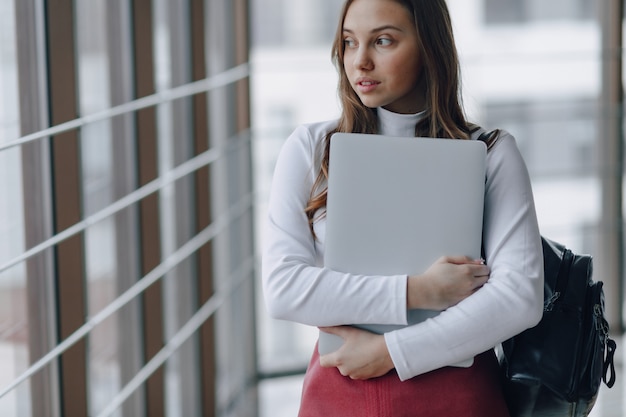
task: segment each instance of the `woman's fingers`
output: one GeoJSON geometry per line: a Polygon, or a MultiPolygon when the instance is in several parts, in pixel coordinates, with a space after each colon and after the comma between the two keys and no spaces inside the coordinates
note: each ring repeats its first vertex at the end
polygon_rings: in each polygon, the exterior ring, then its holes
{"type": "Polygon", "coordinates": [[[383,375],[393,368],[393,364],[385,343],[384,336],[375,334],[356,328],[349,326],[335,326],[331,327],[322,327],[320,330],[342,337],[345,341],[343,346],[334,352],[321,356],[319,360],[322,367],[336,367],[342,375],[354,379],[368,379],[383,375]]]}
{"type": "Polygon", "coordinates": [[[466,256],[443,256],[437,261],[439,262],[456,264],[458,265],[467,264],[484,265],[485,263],[484,259],[480,258],[478,259],[474,259],[470,257],[466,256]]]}
{"type": "Polygon", "coordinates": [[[331,334],[336,335],[345,339],[351,330],[355,330],[350,326],[327,326],[325,327],[319,327],[319,330],[331,334]]]}
{"type": "Polygon", "coordinates": [[[446,256],[437,260],[429,269],[419,276],[408,277],[407,304],[410,308],[422,308],[438,310],[443,310],[458,303],[473,294],[489,280],[490,268],[480,259],[474,259],[464,256],[446,256]]]}

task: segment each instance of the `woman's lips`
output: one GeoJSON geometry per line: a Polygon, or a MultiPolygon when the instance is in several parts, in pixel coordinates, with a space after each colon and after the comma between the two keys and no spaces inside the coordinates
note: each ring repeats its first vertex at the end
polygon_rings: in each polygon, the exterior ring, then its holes
{"type": "Polygon", "coordinates": [[[359,92],[363,93],[367,93],[372,91],[376,89],[380,82],[374,80],[368,79],[360,79],[362,80],[358,80],[356,84],[359,92]]]}

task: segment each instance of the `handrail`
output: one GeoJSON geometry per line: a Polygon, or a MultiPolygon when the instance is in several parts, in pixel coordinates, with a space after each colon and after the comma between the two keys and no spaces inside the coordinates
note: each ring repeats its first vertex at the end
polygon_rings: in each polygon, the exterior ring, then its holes
{"type": "Polygon", "coordinates": [[[32,133],[0,145],[0,152],[5,150],[32,142],[36,140],[55,135],[92,123],[108,119],[167,102],[209,91],[235,82],[244,79],[250,75],[249,65],[244,63],[204,79],[166,90],[97,112],[32,133]]]}
{"type": "Polygon", "coordinates": [[[0,399],[26,380],[31,377],[74,345],[98,325],[115,313],[137,296],[144,292],[147,288],[156,282],[177,265],[197,251],[205,244],[214,238],[231,223],[253,207],[255,197],[250,193],[242,198],[239,202],[230,207],[227,212],[197,234],[165,259],[156,267],[110,303],[102,310],[90,318],[80,327],[16,378],[6,387],[0,391],[0,399]]]}
{"type": "Polygon", "coordinates": [[[163,347],[143,368],[138,371],[135,375],[120,391],[113,399],[109,401],[107,407],[98,414],[97,417],[105,417],[111,415],[119,407],[155,372],[164,364],[166,360],[176,352],[200,327],[207,319],[211,317],[230,295],[241,285],[242,285],[251,274],[254,269],[254,257],[252,256],[240,265],[236,272],[231,275],[231,279],[227,280],[228,284],[214,295],[206,302],[202,306],[180,329],[163,347]]]}
{"type": "Polygon", "coordinates": [[[225,145],[210,149],[188,160],[148,183],[86,218],[25,251],[20,255],[0,265],[0,273],[28,259],[85,230],[91,226],[138,202],[149,195],[205,166],[209,165],[221,157],[229,151],[242,143],[250,140],[250,134],[237,135],[237,140],[227,141],[225,145]]]}

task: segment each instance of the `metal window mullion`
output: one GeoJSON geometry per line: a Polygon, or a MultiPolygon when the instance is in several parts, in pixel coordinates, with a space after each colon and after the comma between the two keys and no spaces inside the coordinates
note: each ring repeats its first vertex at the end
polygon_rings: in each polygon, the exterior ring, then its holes
{"type": "MultiPolygon", "coordinates": [[[[155,20],[161,22],[168,35],[169,44],[160,52],[166,55],[155,61],[162,67],[157,71],[166,71],[169,76],[167,88],[185,85],[191,81],[189,18],[189,1],[160,1],[158,12],[161,17],[155,20]]],[[[166,380],[166,398],[169,410],[182,415],[200,415],[200,405],[201,401],[198,366],[198,337],[194,336],[178,349],[171,360],[165,364],[166,380]],[[184,400],[180,397],[184,392],[184,400]]],[[[159,118],[167,129],[159,129],[159,140],[161,152],[160,174],[163,175],[192,158],[191,96],[169,102],[161,109],[163,114],[159,118]]],[[[161,196],[161,215],[163,250],[164,256],[184,244],[195,233],[192,207],[193,185],[193,174],[174,182],[161,196]]],[[[163,279],[164,291],[164,307],[168,313],[164,318],[166,341],[170,340],[195,312],[197,308],[195,293],[194,255],[180,264],[163,279]]]]}
{"type": "MultiPolygon", "coordinates": [[[[135,96],[139,98],[155,94],[154,41],[153,7],[151,0],[132,0],[133,62],[135,96]]],[[[151,107],[137,111],[135,124],[137,145],[137,159],[138,185],[142,186],[158,177],[158,155],[156,109],[151,107]]],[[[158,266],[161,258],[161,243],[160,214],[158,194],[153,194],[143,199],[139,204],[140,265],[142,276],[158,266]]],[[[161,350],[164,341],[163,324],[162,284],[160,280],[145,291],[143,298],[143,318],[144,360],[146,363],[161,350]]],[[[162,367],[154,373],[146,382],[146,409],[148,416],[165,416],[164,393],[164,375],[162,367]]]]}
{"type": "MultiPolygon", "coordinates": [[[[248,382],[256,380],[256,340],[254,336],[255,310],[254,284],[243,286],[228,300],[216,314],[217,384],[216,404],[219,413],[226,410],[235,414],[251,412],[256,409],[256,386],[250,386],[248,382]],[[240,332],[233,329],[245,329],[240,332]]],[[[246,30],[241,30],[248,26],[248,0],[220,0],[207,3],[207,51],[209,74],[220,72],[247,60],[248,43],[246,30]]],[[[218,145],[244,133],[249,125],[248,115],[249,95],[244,81],[209,93],[211,146],[218,145]]],[[[244,147],[239,147],[228,154],[225,159],[211,167],[211,180],[212,210],[217,216],[242,195],[249,191],[251,184],[248,180],[250,171],[249,151],[244,147]]],[[[234,268],[252,252],[252,214],[251,210],[214,240],[215,279],[215,290],[219,292],[234,268]]]]}
{"type": "MultiPolygon", "coordinates": [[[[47,87],[45,71],[46,64],[43,3],[38,0],[23,0],[15,3],[17,26],[16,37],[20,46],[18,50],[20,123],[21,136],[48,127],[47,106],[47,87]]],[[[29,325],[28,350],[31,364],[43,356],[56,345],[57,337],[56,306],[54,282],[54,265],[52,251],[48,250],[28,259],[26,264],[27,307],[29,325]]],[[[53,233],[49,143],[45,140],[24,145],[21,150],[25,240],[26,247],[30,248],[51,237],[53,233]]],[[[60,415],[58,362],[54,361],[30,380],[30,401],[33,415],[47,415],[56,417],[60,415]]]]}
{"type": "Polygon", "coordinates": [[[623,303],[624,293],[623,271],[624,265],[624,223],[622,202],[624,166],[623,122],[624,96],[622,74],[622,52],[623,0],[607,0],[600,2],[600,8],[602,39],[602,80],[601,111],[598,140],[600,164],[600,180],[602,193],[600,227],[600,244],[595,264],[597,277],[605,282],[605,291],[607,314],[612,331],[624,332],[624,308],[623,303]]]}
{"type": "MultiPolygon", "coordinates": [[[[240,297],[244,304],[248,306],[246,329],[247,339],[244,344],[248,347],[242,351],[248,368],[246,373],[248,381],[254,381],[254,385],[242,387],[245,392],[246,401],[251,410],[259,409],[257,388],[258,376],[258,363],[256,305],[256,287],[254,278],[247,281],[248,285],[242,287],[240,297]]],[[[249,61],[250,39],[249,31],[250,27],[250,0],[235,0],[234,5],[235,32],[234,36],[236,40],[235,49],[235,66],[249,61]]],[[[250,79],[246,78],[239,81],[236,85],[236,109],[237,117],[236,126],[238,135],[250,138],[250,126],[251,122],[250,107],[250,79]]],[[[252,193],[254,188],[252,173],[252,144],[251,140],[239,142],[237,163],[239,167],[239,182],[238,187],[241,195],[252,193]]],[[[241,259],[254,258],[256,251],[254,245],[254,211],[252,208],[240,219],[241,259]]],[[[251,278],[255,276],[255,270],[250,270],[251,278]]]]}
{"type": "MultiPolygon", "coordinates": [[[[69,0],[51,0],[47,2],[46,13],[48,48],[48,82],[50,123],[54,125],[75,119],[78,113],[78,80],[76,70],[76,55],[73,2],[69,0]]],[[[71,130],[55,136],[51,138],[51,150],[55,233],[73,225],[82,219],[80,172],[80,153],[79,134],[77,130],[71,130]]],[[[70,335],[83,324],[86,313],[86,295],[84,265],[84,234],[82,233],[57,244],[55,249],[56,261],[59,325],[59,337],[64,338],[70,335]]],[[[87,415],[86,341],[82,340],[73,346],[61,356],[61,381],[62,415],[70,417],[87,415]]]]}
{"type": "MultiPolygon", "coordinates": [[[[250,26],[249,17],[249,0],[234,0],[234,19],[235,57],[235,65],[246,64],[249,60],[250,39],[249,32],[250,26]]],[[[239,80],[236,84],[236,93],[237,103],[236,108],[237,120],[236,124],[238,133],[250,128],[250,82],[249,77],[239,80]]]]}
{"type": "MultiPolygon", "coordinates": [[[[242,366],[239,362],[235,366],[232,356],[232,348],[235,342],[231,330],[236,327],[227,309],[232,303],[227,303],[214,316],[215,381],[214,408],[217,415],[229,405],[231,393],[238,390],[231,386],[238,382],[242,366]]],[[[229,6],[226,0],[206,0],[204,4],[206,70],[209,77],[219,73],[230,67],[232,63],[232,39],[227,29],[233,22],[228,12],[229,6]]],[[[234,113],[231,104],[233,87],[229,86],[213,90],[208,95],[208,128],[209,148],[224,146],[234,131],[233,125],[234,113]]],[[[210,213],[219,219],[226,211],[230,203],[228,189],[228,155],[209,167],[210,213]]],[[[211,283],[213,291],[219,292],[230,273],[230,227],[217,235],[211,243],[212,254],[213,282],[211,283]]]]}
{"type": "MultiPolygon", "coordinates": [[[[216,412],[215,404],[216,400],[215,327],[215,321],[213,315],[202,324],[199,330],[200,366],[200,386],[202,415],[209,417],[214,417],[216,412]]],[[[207,76],[206,61],[206,44],[205,9],[204,0],[191,0],[189,17],[190,21],[191,69],[192,82],[203,79],[207,76]]],[[[195,172],[194,179],[195,227],[198,232],[208,226],[212,220],[211,208],[210,167],[204,167],[195,172]]],[[[193,96],[192,103],[192,119],[194,155],[199,155],[209,150],[209,121],[208,94],[203,92],[193,96]]],[[[197,301],[200,306],[205,303],[214,295],[213,282],[213,255],[212,240],[200,247],[196,255],[197,301]]]]}
{"type": "MultiPolygon", "coordinates": [[[[130,8],[126,0],[108,0],[106,16],[108,57],[109,61],[109,78],[116,81],[110,83],[110,95],[112,108],[132,101],[134,88],[132,76],[131,23],[130,8]]],[[[113,166],[109,168],[113,174],[113,199],[118,200],[133,193],[137,187],[136,164],[137,159],[134,138],[135,127],[133,112],[111,117],[113,166]]],[[[137,282],[137,278],[140,274],[139,259],[139,236],[136,226],[139,220],[137,205],[133,204],[114,214],[115,239],[116,277],[117,294],[121,294],[137,282]]],[[[118,314],[117,324],[119,335],[119,342],[117,355],[121,386],[127,384],[142,367],[143,349],[143,339],[141,335],[141,302],[136,300],[121,308],[118,314]]],[[[123,415],[140,416],[145,414],[144,389],[140,386],[122,405],[123,415]]]]}

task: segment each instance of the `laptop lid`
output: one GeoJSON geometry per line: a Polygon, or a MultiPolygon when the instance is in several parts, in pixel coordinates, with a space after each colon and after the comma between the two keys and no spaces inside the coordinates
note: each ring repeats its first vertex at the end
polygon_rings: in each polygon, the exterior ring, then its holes
{"type": "MultiPolygon", "coordinates": [[[[363,134],[335,133],[331,139],[327,204],[324,265],[334,270],[351,273],[372,275],[417,274],[425,270],[442,255],[465,255],[478,259],[481,254],[482,224],[486,161],[486,148],[483,141],[396,137],[363,134]]],[[[343,341],[338,337],[321,332],[318,346],[321,354],[332,352],[340,346],[343,341]]],[[[415,324],[440,313],[432,310],[409,310],[408,314],[409,324],[415,324]]],[[[404,326],[354,324],[361,327],[381,334],[404,326]]],[[[472,365],[470,361],[462,366],[472,365]]]]}

